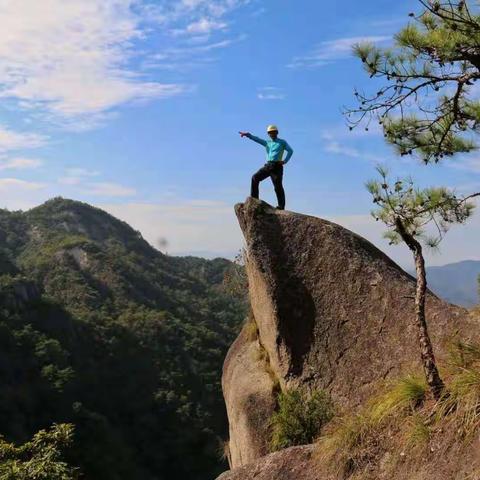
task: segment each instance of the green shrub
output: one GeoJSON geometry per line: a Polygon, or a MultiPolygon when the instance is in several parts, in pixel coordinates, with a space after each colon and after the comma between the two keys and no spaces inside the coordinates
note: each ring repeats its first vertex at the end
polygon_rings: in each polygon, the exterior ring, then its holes
{"type": "Polygon", "coordinates": [[[289,391],[280,393],[278,397],[278,410],[273,414],[271,419],[272,433],[271,450],[276,451],[296,445],[303,445],[312,443],[320,433],[323,426],[331,420],[333,416],[333,406],[330,398],[326,392],[322,391],[315,391],[311,393],[304,389],[295,389],[289,391]]]}
{"type": "Polygon", "coordinates": [[[63,459],[63,451],[72,445],[73,437],[73,424],[55,424],[49,431],[43,430],[35,434],[32,440],[19,447],[6,441],[0,437],[0,480],[73,480],[78,478],[78,470],[66,463],[63,459]]]}

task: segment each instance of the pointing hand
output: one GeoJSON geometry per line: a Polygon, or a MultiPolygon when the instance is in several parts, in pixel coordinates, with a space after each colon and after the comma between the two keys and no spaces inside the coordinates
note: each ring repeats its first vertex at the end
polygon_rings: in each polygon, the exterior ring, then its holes
{"type": "Polygon", "coordinates": [[[239,133],[242,138],[249,135],[249,132],[244,132],[240,131],[239,133]]]}

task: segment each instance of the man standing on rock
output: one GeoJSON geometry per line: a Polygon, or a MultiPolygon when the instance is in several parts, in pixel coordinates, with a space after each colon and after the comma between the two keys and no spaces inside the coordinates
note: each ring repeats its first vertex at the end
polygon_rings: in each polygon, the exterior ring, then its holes
{"type": "Polygon", "coordinates": [[[259,183],[269,177],[271,178],[278,201],[277,209],[284,210],[285,206],[285,194],[283,186],[283,167],[290,159],[294,151],[285,140],[278,138],[278,129],[274,124],[267,127],[267,132],[270,138],[268,141],[257,137],[247,132],[239,132],[242,138],[246,137],[260,144],[266,148],[267,156],[267,163],[253,175],[251,183],[251,197],[259,199],[259,183]],[[283,157],[285,150],[288,154],[284,160],[283,157]]]}

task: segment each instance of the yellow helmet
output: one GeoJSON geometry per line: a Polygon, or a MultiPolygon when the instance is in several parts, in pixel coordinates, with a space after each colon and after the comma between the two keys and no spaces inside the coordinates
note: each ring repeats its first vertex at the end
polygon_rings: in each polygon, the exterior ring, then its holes
{"type": "Polygon", "coordinates": [[[267,133],[275,131],[278,132],[278,127],[275,125],[269,125],[267,128],[267,133]]]}

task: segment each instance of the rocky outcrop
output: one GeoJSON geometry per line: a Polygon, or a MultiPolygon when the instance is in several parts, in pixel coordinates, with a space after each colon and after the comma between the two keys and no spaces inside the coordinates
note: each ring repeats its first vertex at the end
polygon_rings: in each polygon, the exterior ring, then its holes
{"type": "MultiPolygon", "coordinates": [[[[300,386],[327,389],[338,407],[354,408],[370,395],[380,380],[398,375],[402,370],[419,367],[419,352],[414,324],[414,279],[368,241],[340,226],[318,218],[274,209],[264,202],[248,198],[245,204],[236,205],[236,212],[246,241],[247,253],[246,265],[253,316],[259,333],[253,338],[243,332],[231,348],[224,365],[223,386],[230,426],[231,467],[239,467],[266,454],[269,442],[268,419],[275,407],[275,382],[283,389],[300,386]],[[259,363],[252,352],[262,348],[265,361],[259,363]]],[[[427,303],[428,320],[437,355],[441,356],[443,343],[453,336],[469,329],[467,310],[448,304],[429,292],[427,303]]]]}
{"type": "Polygon", "coordinates": [[[36,284],[31,281],[23,279],[14,279],[9,280],[7,284],[0,284],[0,305],[8,310],[21,310],[25,308],[27,304],[39,300],[41,296],[40,290],[36,284]]]}
{"type": "Polygon", "coordinates": [[[252,329],[253,324],[249,323],[244,328],[239,336],[230,349],[225,362],[225,372],[223,378],[223,383],[226,403],[240,407],[231,410],[229,420],[230,437],[229,446],[229,463],[232,467],[249,463],[261,456],[269,454],[268,436],[269,424],[269,418],[276,405],[276,397],[275,392],[278,387],[272,372],[268,368],[268,359],[266,353],[252,329]]]}
{"type": "Polygon", "coordinates": [[[87,270],[90,265],[88,254],[82,247],[77,246],[67,249],[62,249],[55,253],[55,257],[57,261],[62,261],[69,257],[74,261],[80,270],[87,270]]]}
{"type": "Polygon", "coordinates": [[[290,448],[268,455],[253,463],[223,474],[216,480],[319,480],[318,472],[314,460],[314,453],[315,449],[314,445],[303,446],[290,448]]]}

